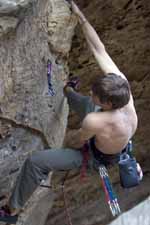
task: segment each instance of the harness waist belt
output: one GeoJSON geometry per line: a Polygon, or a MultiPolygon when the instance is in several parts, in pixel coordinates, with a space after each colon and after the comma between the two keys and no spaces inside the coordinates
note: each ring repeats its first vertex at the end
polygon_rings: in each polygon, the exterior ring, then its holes
{"type": "Polygon", "coordinates": [[[91,138],[90,141],[90,146],[92,150],[94,158],[98,161],[99,161],[100,164],[105,164],[103,165],[107,166],[111,164],[112,165],[119,162],[120,158],[120,155],[125,152],[127,152],[128,146],[128,145],[123,149],[121,153],[113,154],[106,154],[102,152],[98,149],[96,148],[95,143],[95,138],[91,138]]]}

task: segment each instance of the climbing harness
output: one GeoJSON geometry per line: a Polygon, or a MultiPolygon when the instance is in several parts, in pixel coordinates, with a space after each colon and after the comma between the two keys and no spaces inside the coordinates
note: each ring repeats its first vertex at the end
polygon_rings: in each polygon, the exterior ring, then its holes
{"type": "Polygon", "coordinates": [[[47,72],[48,86],[48,95],[50,96],[54,96],[55,94],[55,92],[52,85],[51,80],[52,68],[52,64],[50,60],[51,59],[48,59],[47,64],[47,72]]]}
{"type": "MultiPolygon", "coordinates": [[[[104,164],[102,164],[102,162],[97,163],[99,164],[98,169],[101,181],[102,181],[102,186],[104,190],[105,195],[107,203],[108,203],[110,210],[113,216],[116,216],[120,214],[121,212],[116,195],[113,190],[107,170],[104,164]]],[[[89,148],[90,143],[86,142],[83,147],[82,151],[83,155],[83,161],[80,176],[82,182],[86,177],[86,170],[88,165],[88,161],[90,157],[89,152],[89,148]]]]}
{"type": "Polygon", "coordinates": [[[101,181],[102,181],[102,186],[104,190],[105,196],[110,209],[113,216],[118,216],[121,212],[120,207],[118,203],[117,197],[113,190],[108,173],[107,168],[106,170],[107,165],[113,165],[114,163],[118,163],[119,167],[120,181],[121,186],[124,188],[130,188],[139,185],[139,184],[142,179],[143,175],[142,170],[140,166],[136,161],[136,160],[132,155],[132,141],[130,140],[128,144],[121,154],[111,155],[107,155],[101,152],[95,148],[94,142],[94,138],[92,138],[89,144],[87,143],[84,145],[82,153],[83,153],[83,162],[81,172],[81,174],[84,178],[86,175],[86,170],[88,163],[89,156],[87,158],[90,147],[93,151],[93,155],[96,160],[96,166],[98,169],[101,181]]]}
{"type": "MultiPolygon", "coordinates": [[[[102,185],[105,195],[106,200],[111,212],[114,217],[119,215],[120,213],[121,215],[121,211],[116,194],[113,189],[108,173],[107,169],[103,162],[105,161],[105,158],[103,158],[103,161],[99,161],[98,168],[99,175],[102,183],[102,185]]],[[[82,149],[83,157],[83,161],[80,173],[80,177],[81,181],[85,180],[86,176],[86,172],[88,164],[88,161],[90,158],[89,150],[90,146],[90,142],[87,141],[84,145],[82,149]]],[[[73,225],[72,222],[69,210],[67,203],[66,195],[65,190],[65,181],[67,180],[69,172],[67,172],[61,182],[61,184],[58,189],[62,188],[60,189],[62,190],[64,203],[66,216],[68,221],[68,225],[73,225]]],[[[128,154],[129,156],[129,158],[133,159],[131,151],[132,151],[132,141],[129,141],[129,142],[122,154],[128,154]]],[[[40,185],[41,187],[52,188],[52,186],[44,185],[40,185]]],[[[108,160],[111,165],[111,159],[113,163],[114,163],[114,158],[112,158],[108,160]]],[[[124,178],[126,175],[127,174],[124,174],[124,178]]],[[[118,165],[120,162],[119,160],[119,162],[118,165]]],[[[106,164],[107,165],[108,161],[106,164]]]]}
{"type": "Polygon", "coordinates": [[[104,165],[100,165],[99,168],[99,173],[102,183],[103,188],[105,193],[107,203],[108,203],[110,210],[113,216],[116,216],[120,214],[121,212],[116,195],[113,190],[110,180],[106,167],[104,165]]]}

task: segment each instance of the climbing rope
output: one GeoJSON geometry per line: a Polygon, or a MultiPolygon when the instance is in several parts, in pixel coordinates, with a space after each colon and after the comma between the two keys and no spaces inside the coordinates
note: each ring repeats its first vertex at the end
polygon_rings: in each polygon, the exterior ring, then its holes
{"type": "Polygon", "coordinates": [[[63,197],[65,208],[66,217],[68,221],[68,225],[73,225],[72,222],[72,221],[69,210],[67,203],[67,200],[65,190],[65,181],[67,180],[69,173],[68,171],[62,181],[62,189],[63,197]]]}

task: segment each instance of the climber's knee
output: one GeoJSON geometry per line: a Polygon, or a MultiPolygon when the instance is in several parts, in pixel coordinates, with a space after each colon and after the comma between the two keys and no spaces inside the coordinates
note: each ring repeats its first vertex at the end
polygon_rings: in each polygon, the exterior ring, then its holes
{"type": "Polygon", "coordinates": [[[33,174],[34,174],[34,176],[36,180],[37,183],[39,184],[42,179],[46,179],[49,172],[50,172],[44,165],[42,157],[39,157],[41,156],[37,153],[39,152],[37,152],[33,154],[27,158],[25,164],[26,162],[26,169],[31,172],[28,173],[33,174]]]}
{"type": "Polygon", "coordinates": [[[49,154],[48,156],[47,153],[45,156],[46,151],[37,151],[39,152],[35,152],[27,158],[27,162],[30,168],[31,167],[35,169],[33,170],[37,170],[43,173],[43,172],[45,173],[49,173],[50,171],[50,161],[47,159],[51,158],[49,154]]]}

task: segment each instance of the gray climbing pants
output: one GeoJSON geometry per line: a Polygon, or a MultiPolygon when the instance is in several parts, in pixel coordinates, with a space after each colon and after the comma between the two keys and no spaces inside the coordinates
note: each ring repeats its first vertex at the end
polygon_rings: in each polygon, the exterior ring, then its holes
{"type": "MultiPolygon", "coordinates": [[[[79,150],[63,148],[59,149],[53,149],[49,149],[42,151],[36,152],[31,156],[27,158],[16,181],[12,194],[10,198],[9,203],[12,208],[19,208],[23,207],[26,202],[32,194],[43,179],[46,179],[50,171],[54,170],[61,171],[61,170],[65,171],[75,169],[81,167],[83,158],[82,154],[79,150]]],[[[94,111],[94,105],[90,97],[81,95],[71,90],[67,95],[68,102],[70,107],[80,116],[81,120],[85,117],[87,113],[94,111]]]]}

